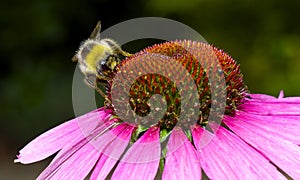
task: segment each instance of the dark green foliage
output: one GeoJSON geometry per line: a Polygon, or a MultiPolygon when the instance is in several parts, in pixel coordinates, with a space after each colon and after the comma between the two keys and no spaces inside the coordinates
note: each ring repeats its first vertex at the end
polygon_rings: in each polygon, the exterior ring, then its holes
{"type": "MultiPolygon", "coordinates": [[[[87,1],[55,0],[29,1],[14,0],[1,2],[0,13],[0,52],[1,80],[0,85],[1,89],[0,100],[0,133],[7,141],[11,140],[23,144],[43,131],[74,117],[72,107],[72,77],[76,64],[71,62],[71,58],[81,41],[87,38],[98,20],[101,20],[103,29],[120,22],[133,18],[147,16],[159,16],[177,20],[190,26],[196,30],[209,42],[222,49],[230,55],[241,64],[241,69],[250,91],[254,93],[265,93],[277,95],[280,89],[284,89],[287,95],[299,95],[300,78],[299,74],[300,62],[300,20],[298,22],[300,2],[289,0],[283,2],[271,0],[261,1],[244,1],[232,0],[228,1],[210,0],[191,0],[170,2],[166,0],[134,1],[117,1],[99,0],[87,1]]],[[[133,48],[124,50],[131,52],[136,50],[133,48]]]]}

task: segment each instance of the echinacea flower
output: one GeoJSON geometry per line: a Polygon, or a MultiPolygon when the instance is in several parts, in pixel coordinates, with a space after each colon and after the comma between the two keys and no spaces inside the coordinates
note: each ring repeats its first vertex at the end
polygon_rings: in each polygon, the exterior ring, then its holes
{"type": "Polygon", "coordinates": [[[145,49],[126,59],[117,67],[113,75],[117,77],[120,72],[124,73],[118,78],[107,82],[107,97],[110,101],[103,107],[64,123],[39,136],[21,150],[15,161],[25,164],[36,162],[46,158],[57,152],[56,156],[45,170],[36,179],[83,179],[90,174],[90,179],[104,179],[108,177],[112,179],[202,179],[202,171],[211,179],[285,179],[289,177],[300,180],[300,97],[285,97],[281,91],[278,98],[262,94],[250,94],[245,84],[237,63],[228,55],[221,50],[200,42],[184,41],[175,41],[155,45],[145,49]],[[184,94],[185,89],[178,90],[179,83],[175,83],[163,75],[156,73],[150,73],[146,74],[141,72],[155,72],[167,63],[166,72],[179,81],[196,83],[198,100],[193,104],[195,100],[193,94],[184,94]],[[221,92],[210,90],[218,84],[210,83],[209,75],[217,79],[224,79],[225,85],[225,107],[220,103],[213,107],[213,96],[218,97],[221,92]],[[122,87],[126,90],[126,83],[129,83],[129,102],[121,98],[114,99],[114,92],[122,93],[122,87]],[[195,112],[182,108],[182,104],[189,104],[198,110],[194,119],[195,112]],[[185,72],[178,69],[178,63],[192,76],[192,80],[185,78],[185,72]],[[218,71],[211,60],[216,57],[222,71],[218,71]],[[164,105],[164,109],[152,107],[154,101],[164,105]],[[124,75],[133,76],[138,74],[139,78],[132,82],[124,75]],[[225,110],[212,116],[213,108],[225,110]],[[159,120],[155,119],[155,113],[159,114],[159,120]],[[120,114],[128,115],[125,120],[120,114]],[[132,111],[128,111],[124,106],[129,107],[132,111]]]}

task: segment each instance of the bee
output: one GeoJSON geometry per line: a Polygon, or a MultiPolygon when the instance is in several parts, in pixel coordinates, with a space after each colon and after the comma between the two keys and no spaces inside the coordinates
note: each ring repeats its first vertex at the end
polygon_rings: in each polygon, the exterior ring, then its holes
{"type": "Polygon", "coordinates": [[[86,85],[94,89],[104,98],[106,98],[105,94],[98,86],[98,84],[102,84],[106,85],[107,81],[111,79],[111,75],[116,67],[121,61],[122,57],[128,57],[133,55],[129,53],[122,50],[121,48],[114,40],[106,38],[104,39],[100,39],[101,23],[99,20],[96,26],[87,40],[83,41],[81,45],[75,55],[72,59],[73,62],[79,62],[79,67],[81,71],[85,76],[84,81],[86,85]]]}

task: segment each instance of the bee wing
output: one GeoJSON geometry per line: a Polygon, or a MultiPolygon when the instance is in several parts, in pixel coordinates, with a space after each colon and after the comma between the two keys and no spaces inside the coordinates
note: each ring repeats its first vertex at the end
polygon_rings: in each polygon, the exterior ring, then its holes
{"type": "MultiPolygon", "coordinates": [[[[98,21],[96,26],[90,35],[89,39],[100,39],[101,24],[101,21],[98,21]]],[[[77,54],[76,56],[75,54],[72,58],[73,63],[74,62],[77,62],[78,60],[77,54]]]]}
{"type": "Polygon", "coordinates": [[[100,39],[101,24],[101,21],[98,21],[96,26],[90,35],[89,39],[100,39]]]}

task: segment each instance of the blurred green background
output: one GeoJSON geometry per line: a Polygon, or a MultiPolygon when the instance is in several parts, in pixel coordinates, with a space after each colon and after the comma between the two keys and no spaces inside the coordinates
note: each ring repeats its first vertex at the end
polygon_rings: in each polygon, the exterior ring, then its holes
{"type": "Polygon", "coordinates": [[[76,64],[71,62],[71,58],[81,41],[87,38],[98,20],[102,21],[102,30],[128,19],[147,16],[155,16],[173,19],[181,22],[191,27],[197,31],[210,43],[225,50],[239,62],[246,82],[252,93],[264,93],[277,96],[280,90],[284,88],[286,96],[300,96],[300,57],[300,1],[288,0],[283,1],[266,0],[262,1],[258,0],[229,0],[225,1],[217,0],[154,0],[144,1],[140,0],[124,1],[92,0],[81,1],[67,0],[31,0],[27,1],[15,0],[1,2],[0,13],[0,60],[1,73],[0,114],[0,178],[17,179],[33,179],[46,164],[25,166],[20,164],[14,165],[13,160],[19,149],[37,135],[54,126],[74,117],[72,106],[72,77],[76,64]]]}

